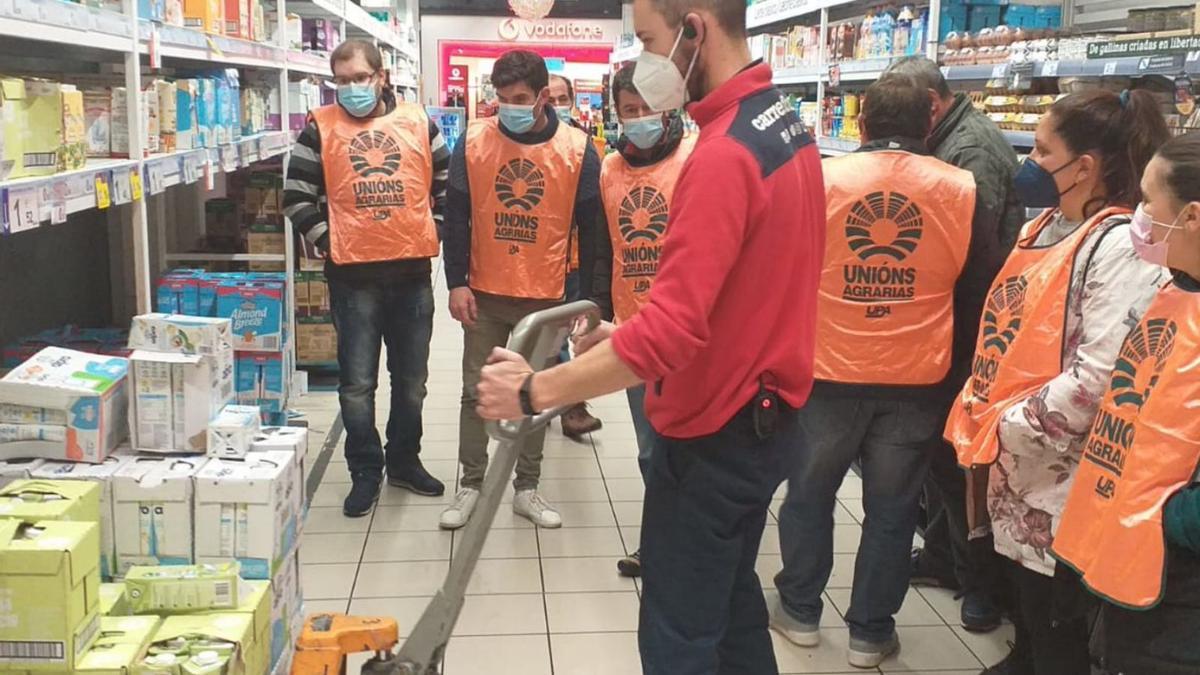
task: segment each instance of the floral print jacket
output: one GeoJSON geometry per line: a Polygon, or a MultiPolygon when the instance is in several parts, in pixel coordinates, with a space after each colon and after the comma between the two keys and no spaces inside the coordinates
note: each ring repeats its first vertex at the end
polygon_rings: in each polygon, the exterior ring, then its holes
{"type": "MultiPolygon", "coordinates": [[[[1000,453],[991,470],[987,494],[996,551],[1029,569],[1047,575],[1054,575],[1055,562],[1049,551],[1090,428],[1125,336],[1136,324],[1167,276],[1166,269],[1143,262],[1133,251],[1127,217],[1113,217],[1092,233],[1077,252],[1069,293],[1062,357],[1063,372],[1046,384],[1036,395],[1006,410],[999,425],[1000,453]]],[[[1043,230],[1036,244],[1045,246],[1063,238],[1080,225],[1066,221],[1059,213],[1058,219],[1043,230]]]]}

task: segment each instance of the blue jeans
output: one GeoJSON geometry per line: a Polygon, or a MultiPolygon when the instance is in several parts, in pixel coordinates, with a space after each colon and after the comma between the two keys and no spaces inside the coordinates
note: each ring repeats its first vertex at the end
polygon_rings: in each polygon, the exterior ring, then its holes
{"type": "Polygon", "coordinates": [[[651,454],[654,442],[655,433],[647,418],[645,410],[645,399],[646,385],[642,384],[628,389],[626,391],[638,447],[638,461],[640,472],[645,483],[649,470],[651,454]]]}
{"type": "MultiPolygon", "coordinates": [[[[580,299],[580,272],[577,270],[567,273],[565,280],[565,302],[572,302],[580,299]]],[[[569,341],[563,343],[564,344],[560,352],[558,364],[567,363],[570,359],[569,341]]]]}
{"type": "Polygon", "coordinates": [[[772,495],[787,475],[800,443],[796,411],[783,408],[774,437],[761,441],[755,433],[749,404],[717,433],[694,439],[682,440],[656,436],[646,486],[642,524],[642,555],[643,591],[639,627],[639,645],[644,675],[777,675],[778,670],[768,629],[768,614],[755,565],[772,495]]]}
{"type": "Polygon", "coordinates": [[[821,598],[833,566],[833,515],[837,491],[855,459],[861,462],[865,516],[855,569],[850,606],[845,617],[853,638],[880,643],[890,638],[895,627],[894,616],[901,606],[908,589],[912,541],[916,526],[919,498],[943,417],[936,405],[913,400],[877,400],[823,395],[815,391],[799,416],[807,452],[801,455],[790,477],[787,496],[779,515],[781,548],[784,568],[775,578],[783,606],[796,620],[817,626],[823,607],[821,598]]]}
{"type": "Polygon", "coordinates": [[[434,304],[430,277],[374,281],[361,285],[331,278],[328,282],[332,315],[338,336],[339,400],[346,432],[345,457],[352,477],[362,476],[379,480],[385,468],[397,473],[418,460],[422,433],[422,406],[425,397],[434,304]],[[387,346],[387,366],[391,380],[390,412],[386,430],[386,456],[376,427],[375,404],[381,345],[387,346]]]}

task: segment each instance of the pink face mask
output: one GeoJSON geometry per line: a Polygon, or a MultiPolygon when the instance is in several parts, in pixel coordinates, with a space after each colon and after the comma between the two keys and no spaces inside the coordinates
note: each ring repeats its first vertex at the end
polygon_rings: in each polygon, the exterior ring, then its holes
{"type": "Polygon", "coordinates": [[[1156,223],[1169,230],[1166,236],[1159,242],[1152,242],[1152,229],[1156,222],[1144,209],[1140,203],[1131,219],[1130,236],[1135,252],[1140,258],[1149,263],[1165,267],[1167,262],[1170,232],[1182,228],[1173,222],[1172,224],[1156,223]]]}

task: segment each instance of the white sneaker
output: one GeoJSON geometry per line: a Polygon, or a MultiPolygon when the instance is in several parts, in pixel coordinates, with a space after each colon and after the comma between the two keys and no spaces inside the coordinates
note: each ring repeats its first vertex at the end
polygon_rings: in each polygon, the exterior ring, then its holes
{"type": "Polygon", "coordinates": [[[516,491],[513,504],[513,512],[524,517],[540,527],[553,529],[563,526],[560,514],[551,506],[533,489],[516,491]]]}
{"type": "Polygon", "coordinates": [[[769,627],[777,632],[790,642],[801,647],[812,648],[820,645],[820,632],[818,624],[809,624],[800,621],[791,616],[783,606],[778,596],[769,597],[769,627]]]}
{"type": "Polygon", "coordinates": [[[440,528],[450,530],[458,529],[464,526],[470,518],[480,495],[480,490],[473,488],[462,488],[458,492],[453,503],[442,512],[439,524],[440,528]]]}
{"type": "Polygon", "coordinates": [[[848,663],[856,668],[873,669],[877,667],[888,658],[900,650],[900,643],[897,635],[893,632],[892,636],[887,640],[881,643],[875,643],[853,638],[849,639],[848,663]]]}

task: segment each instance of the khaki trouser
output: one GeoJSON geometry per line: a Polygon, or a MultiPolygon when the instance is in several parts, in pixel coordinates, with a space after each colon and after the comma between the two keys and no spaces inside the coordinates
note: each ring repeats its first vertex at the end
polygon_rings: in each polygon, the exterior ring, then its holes
{"type": "MultiPolygon", "coordinates": [[[[459,459],[463,468],[461,487],[480,488],[488,465],[488,438],[482,420],[476,412],[478,386],[481,371],[494,347],[504,347],[513,329],[528,314],[559,305],[561,301],[532,300],[491,295],[475,292],[478,314],[476,324],[471,327],[464,327],[463,382],[462,402],[460,413],[459,459]]],[[[514,484],[516,490],[535,489],[539,482],[545,434],[545,426],[525,438],[517,463],[514,484]]]]}

